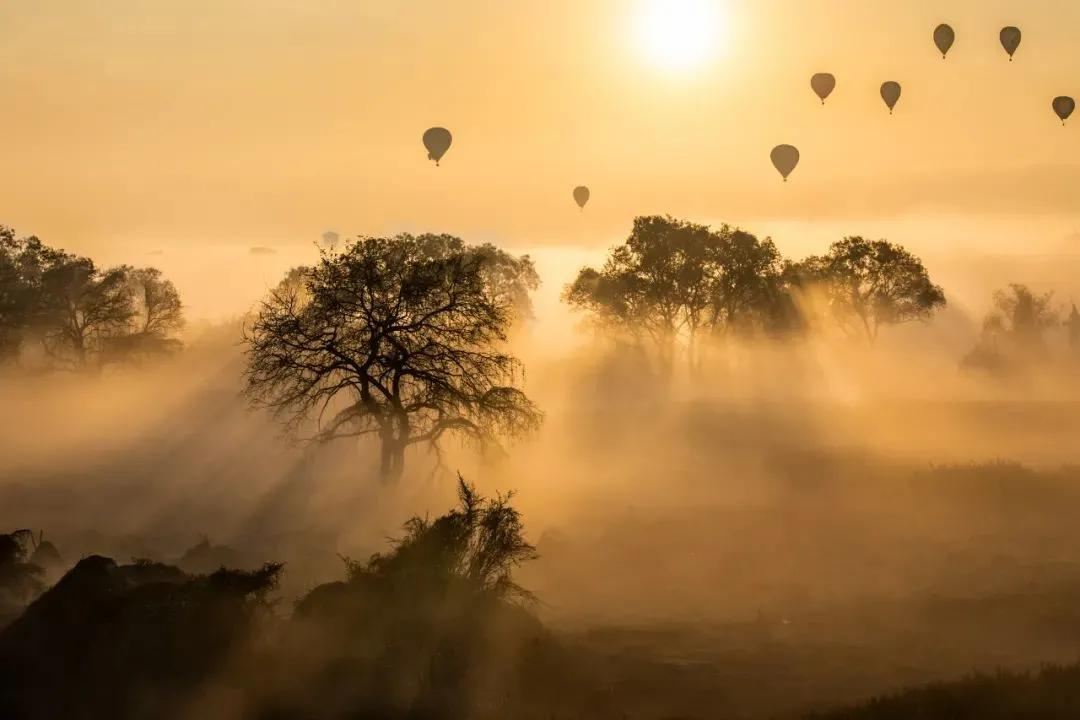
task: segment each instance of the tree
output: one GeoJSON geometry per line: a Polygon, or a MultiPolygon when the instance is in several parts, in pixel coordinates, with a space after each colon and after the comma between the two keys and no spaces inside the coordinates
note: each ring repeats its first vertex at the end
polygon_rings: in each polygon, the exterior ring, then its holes
{"type": "Polygon", "coordinates": [[[183,305],[179,294],[173,283],[164,277],[159,269],[149,268],[121,268],[126,277],[127,290],[132,300],[132,313],[129,326],[125,331],[109,336],[102,347],[102,363],[133,361],[171,354],[181,348],[181,342],[176,336],[184,326],[183,305]]]}
{"type": "Polygon", "coordinates": [[[498,437],[516,437],[537,427],[542,415],[516,383],[522,371],[519,360],[500,349],[514,314],[509,299],[485,281],[484,261],[474,249],[453,243],[438,252],[431,250],[431,236],[400,235],[394,238],[362,238],[338,255],[324,255],[319,265],[302,272],[303,283],[286,282],[273,291],[245,332],[247,351],[246,392],[253,403],[274,410],[293,434],[313,422],[317,441],[375,434],[381,446],[380,472],[386,481],[401,477],[407,448],[424,443],[438,453],[441,438],[449,432],[477,441],[484,447],[498,443],[498,437]]]}
{"type": "Polygon", "coordinates": [[[884,240],[869,241],[857,235],[834,243],[826,255],[810,257],[795,267],[795,274],[805,283],[821,286],[825,290],[831,314],[846,331],[864,335],[871,343],[876,340],[882,326],[929,320],[934,312],[946,304],[943,290],[931,282],[928,272],[920,259],[902,247],[884,240]]]}
{"type": "Polygon", "coordinates": [[[783,281],[784,260],[770,238],[760,239],[748,232],[723,226],[716,235],[717,245],[713,251],[714,263],[709,279],[709,294],[712,299],[709,326],[719,330],[745,329],[755,327],[776,328],[783,320],[786,292],[783,281]]]}
{"type": "Polygon", "coordinates": [[[15,238],[14,230],[0,225],[0,363],[18,357],[23,341],[23,334],[30,320],[33,288],[23,276],[21,265],[21,255],[22,243],[15,238]]]}
{"type": "Polygon", "coordinates": [[[153,267],[130,270],[128,276],[137,305],[136,310],[136,333],[166,338],[184,327],[184,320],[180,295],[172,282],[164,278],[160,270],[153,267]]]}
{"type": "Polygon", "coordinates": [[[1045,331],[1060,324],[1059,312],[1053,305],[1053,292],[1037,294],[1023,284],[1010,284],[1007,288],[996,291],[993,296],[993,307],[984,320],[982,330],[975,347],[962,361],[962,366],[994,371],[1003,371],[1016,364],[1026,362],[1045,353],[1045,331]]]}
{"type": "Polygon", "coordinates": [[[135,315],[134,301],[128,287],[126,268],[99,269],[91,259],[48,249],[41,278],[40,314],[44,322],[44,347],[54,362],[72,369],[99,368],[104,349],[116,337],[126,334],[135,315]]]}
{"type": "Polygon", "coordinates": [[[628,241],[612,250],[600,271],[586,266],[564,291],[563,300],[577,309],[589,312],[600,325],[625,333],[637,341],[647,339],[659,349],[662,358],[670,359],[676,340],[684,338],[690,348],[691,360],[699,333],[704,330],[718,332],[767,326],[781,294],[782,260],[773,242],[725,225],[717,229],[668,217],[637,217],[628,241]]]}
{"type": "Polygon", "coordinates": [[[40,342],[53,366],[70,369],[99,369],[110,362],[127,361],[174,350],[181,344],[175,336],[183,326],[182,302],[175,286],[155,268],[134,269],[124,266],[102,270],[90,259],[48,246],[34,236],[18,239],[10,228],[0,226],[0,360],[19,358],[22,348],[31,341],[40,342]]]}
{"type": "Polygon", "coordinates": [[[1040,349],[1044,346],[1044,331],[1055,326],[1060,322],[1059,312],[1053,305],[1053,291],[1038,295],[1025,285],[1012,283],[1008,288],[996,291],[993,297],[993,309],[984,322],[984,328],[994,335],[1011,337],[1017,345],[1040,349]]]}

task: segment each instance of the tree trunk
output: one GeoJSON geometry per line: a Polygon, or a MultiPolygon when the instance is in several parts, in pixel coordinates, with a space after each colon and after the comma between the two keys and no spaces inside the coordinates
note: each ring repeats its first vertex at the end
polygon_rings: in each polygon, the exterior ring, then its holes
{"type": "Polygon", "coordinates": [[[403,476],[405,465],[405,455],[407,444],[403,441],[397,441],[392,448],[392,456],[391,473],[388,479],[390,481],[397,482],[403,476]]]}
{"type": "Polygon", "coordinates": [[[406,443],[391,435],[384,434],[381,441],[380,456],[380,474],[382,481],[386,484],[396,483],[402,477],[404,470],[406,443]]]}
{"type": "Polygon", "coordinates": [[[407,416],[400,414],[396,417],[385,421],[380,432],[381,445],[380,450],[380,474],[383,482],[388,484],[397,482],[403,475],[405,463],[405,453],[409,444],[410,430],[407,416]]]}
{"type": "Polygon", "coordinates": [[[380,476],[384,482],[388,482],[392,472],[392,464],[393,458],[392,451],[392,440],[383,435],[380,448],[381,452],[380,461],[380,476]]]}

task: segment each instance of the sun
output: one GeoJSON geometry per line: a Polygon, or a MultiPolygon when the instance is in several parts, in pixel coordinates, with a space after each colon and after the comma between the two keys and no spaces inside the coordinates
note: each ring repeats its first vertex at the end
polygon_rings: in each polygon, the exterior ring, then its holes
{"type": "Polygon", "coordinates": [[[689,71],[705,65],[719,53],[724,39],[725,19],[719,5],[721,0],[643,0],[637,21],[638,42],[651,64],[665,70],[679,72],[689,71]]]}

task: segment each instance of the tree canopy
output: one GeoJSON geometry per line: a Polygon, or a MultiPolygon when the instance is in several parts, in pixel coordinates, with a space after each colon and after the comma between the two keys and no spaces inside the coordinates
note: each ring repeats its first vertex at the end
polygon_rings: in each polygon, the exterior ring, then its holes
{"type": "Polygon", "coordinates": [[[627,242],[612,249],[601,269],[583,268],[564,292],[564,300],[576,309],[588,312],[600,325],[623,332],[638,340],[648,339],[668,355],[675,340],[682,336],[692,345],[701,331],[724,332],[733,330],[768,327],[776,316],[782,291],[782,259],[771,239],[760,239],[750,233],[724,225],[717,229],[668,217],[637,217],[627,242]]]}
{"type": "Polygon", "coordinates": [[[91,259],[48,246],[36,237],[17,238],[10,228],[0,227],[0,360],[17,360],[28,346],[38,344],[51,367],[66,369],[99,369],[104,365],[172,351],[180,345],[176,335],[183,325],[182,303],[174,285],[155,268],[138,269],[127,266],[101,268],[91,259]]]}
{"type": "Polygon", "coordinates": [[[361,238],[338,254],[324,254],[319,265],[295,271],[265,300],[245,331],[247,351],[246,391],[254,404],[272,408],[295,435],[313,426],[312,440],[327,441],[343,437],[376,436],[381,444],[380,470],[385,480],[401,477],[407,448],[422,443],[438,452],[441,438],[451,432],[490,447],[502,437],[517,437],[537,427],[542,414],[520,388],[522,364],[502,348],[509,326],[521,308],[519,291],[535,281],[535,272],[527,258],[512,259],[488,246],[470,247],[453,237],[401,235],[391,238],[361,238]]]}
{"type": "Polygon", "coordinates": [[[847,332],[863,335],[872,342],[877,339],[882,326],[928,320],[934,312],[947,304],[943,290],[932,282],[921,260],[902,247],[884,240],[871,241],[854,235],[834,243],[827,254],[808,258],[793,267],[793,274],[801,283],[820,286],[826,294],[830,313],[847,332]]]}
{"type": "Polygon", "coordinates": [[[1053,292],[1037,293],[1024,284],[1014,284],[994,292],[992,308],[984,320],[981,332],[975,347],[962,361],[962,366],[997,372],[1008,370],[1045,354],[1047,348],[1045,335],[1048,330],[1061,324],[1060,312],[1053,304],[1053,292]]]}

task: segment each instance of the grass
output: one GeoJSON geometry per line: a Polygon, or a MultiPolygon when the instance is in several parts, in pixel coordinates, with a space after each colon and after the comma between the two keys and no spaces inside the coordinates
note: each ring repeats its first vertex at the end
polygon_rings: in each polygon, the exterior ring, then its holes
{"type": "Polygon", "coordinates": [[[1036,673],[1000,672],[996,674],[977,674],[956,682],[932,684],[873,699],[863,704],[835,711],[807,716],[809,720],[1069,720],[1080,717],[1080,665],[1048,666],[1036,673]]]}

